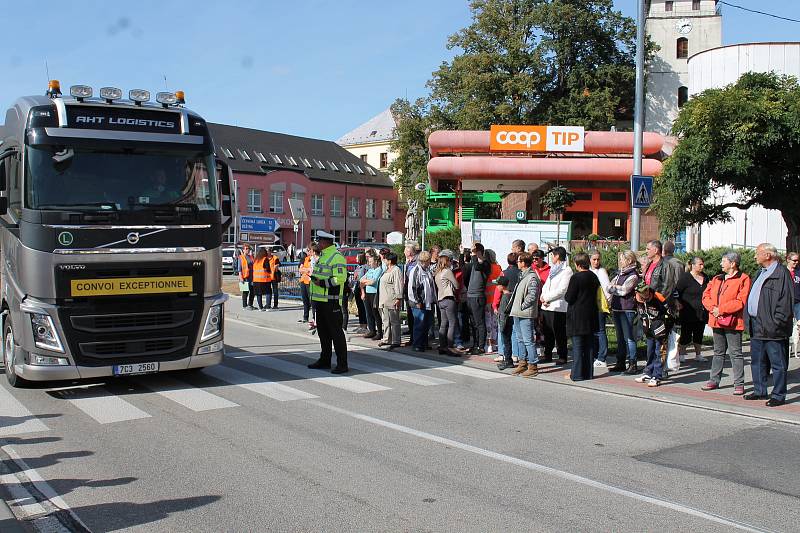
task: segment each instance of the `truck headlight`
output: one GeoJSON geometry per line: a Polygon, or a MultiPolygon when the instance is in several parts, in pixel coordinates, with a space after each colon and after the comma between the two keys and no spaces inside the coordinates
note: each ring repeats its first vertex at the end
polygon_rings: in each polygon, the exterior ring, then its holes
{"type": "Polygon", "coordinates": [[[35,346],[41,348],[64,353],[63,346],[57,332],[51,317],[47,314],[31,313],[30,316],[35,346]]]}
{"type": "Polygon", "coordinates": [[[222,304],[218,304],[210,307],[205,323],[204,329],[201,338],[201,342],[205,341],[219,334],[222,327],[222,304]]]}

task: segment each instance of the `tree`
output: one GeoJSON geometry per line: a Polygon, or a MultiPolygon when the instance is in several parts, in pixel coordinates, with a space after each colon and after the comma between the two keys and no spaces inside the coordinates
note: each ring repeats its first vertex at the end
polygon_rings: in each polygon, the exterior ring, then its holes
{"type": "Polygon", "coordinates": [[[654,208],[664,230],[673,234],[688,225],[731,220],[730,208],[746,209],[756,204],[780,211],[788,229],[786,248],[792,250],[800,249],[800,159],[800,87],[796,78],[769,73],[746,73],[737,82],[720,89],[710,89],[691,99],[681,110],[673,128],[680,141],[654,185],[654,208]]]}
{"type": "Polygon", "coordinates": [[[555,213],[557,222],[557,236],[556,243],[560,245],[560,224],[562,216],[566,209],[575,203],[575,194],[564,186],[556,185],[548,191],[541,197],[540,202],[543,208],[543,215],[548,216],[555,213]]]}
{"type": "MultiPolygon", "coordinates": [[[[635,22],[613,9],[613,0],[473,0],[470,4],[472,23],[449,38],[447,48],[461,51],[451,61],[442,63],[428,83],[430,96],[412,103],[407,100],[397,100],[392,108],[398,123],[392,148],[399,156],[389,168],[396,177],[405,176],[395,183],[401,193],[407,192],[413,179],[427,179],[427,135],[436,129],[488,129],[491,124],[551,124],[578,125],[593,129],[608,129],[619,120],[628,120],[632,117],[635,73],[635,22]]],[[[649,40],[647,53],[651,54],[655,46],[649,40]]]]}

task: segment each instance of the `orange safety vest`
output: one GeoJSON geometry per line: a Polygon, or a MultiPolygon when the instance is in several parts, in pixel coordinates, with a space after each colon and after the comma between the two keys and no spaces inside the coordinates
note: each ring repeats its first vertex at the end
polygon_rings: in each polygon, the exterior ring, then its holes
{"type": "Polygon", "coordinates": [[[240,271],[240,279],[245,280],[249,277],[250,271],[250,266],[247,260],[247,255],[243,253],[239,255],[240,271]]]}
{"type": "Polygon", "coordinates": [[[273,282],[275,279],[275,273],[277,269],[278,261],[277,256],[273,255],[269,257],[268,261],[270,269],[266,274],[266,282],[273,282]]]}
{"type": "Polygon", "coordinates": [[[301,268],[302,275],[301,276],[300,282],[309,286],[310,282],[311,256],[307,255],[305,259],[301,268]]]}
{"type": "Polygon", "coordinates": [[[265,268],[264,262],[266,258],[254,260],[253,267],[253,283],[265,283],[271,281],[268,278],[268,274],[265,268]]]}

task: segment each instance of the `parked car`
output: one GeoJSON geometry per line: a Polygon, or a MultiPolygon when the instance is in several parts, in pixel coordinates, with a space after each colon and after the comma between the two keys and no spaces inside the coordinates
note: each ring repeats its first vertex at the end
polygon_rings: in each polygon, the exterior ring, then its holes
{"type": "Polygon", "coordinates": [[[357,264],[357,257],[358,255],[367,251],[367,247],[342,247],[337,250],[345,257],[347,264],[352,265],[357,264]]]}
{"type": "Polygon", "coordinates": [[[222,262],[223,274],[232,274],[236,272],[237,249],[233,247],[228,248],[222,248],[222,262]]]}
{"type": "Polygon", "coordinates": [[[356,247],[360,247],[373,249],[378,250],[385,248],[391,248],[390,244],[384,243],[373,242],[367,241],[361,241],[356,244],[356,247]]]}
{"type": "Polygon", "coordinates": [[[273,255],[277,256],[280,263],[286,262],[287,255],[288,255],[284,246],[279,244],[265,244],[263,245],[259,245],[257,249],[267,249],[271,251],[273,255]]]}

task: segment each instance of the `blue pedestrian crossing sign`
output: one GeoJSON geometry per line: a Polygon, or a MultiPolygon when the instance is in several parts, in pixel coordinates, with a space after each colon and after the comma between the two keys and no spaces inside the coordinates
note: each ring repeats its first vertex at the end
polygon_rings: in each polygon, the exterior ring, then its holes
{"type": "Polygon", "coordinates": [[[651,206],[653,194],[653,177],[651,176],[632,175],[631,179],[632,185],[632,204],[633,208],[645,209],[651,206]]]}

